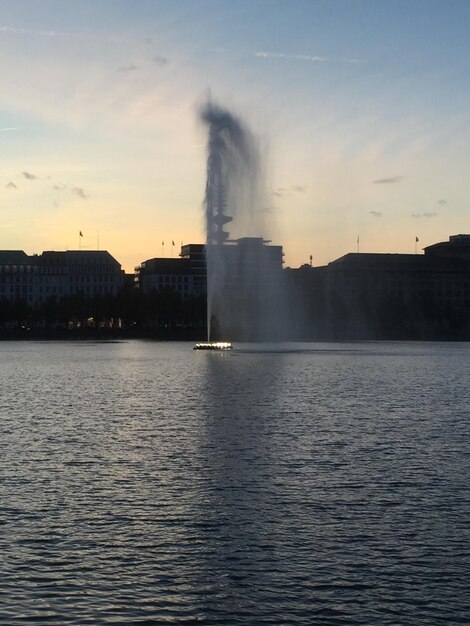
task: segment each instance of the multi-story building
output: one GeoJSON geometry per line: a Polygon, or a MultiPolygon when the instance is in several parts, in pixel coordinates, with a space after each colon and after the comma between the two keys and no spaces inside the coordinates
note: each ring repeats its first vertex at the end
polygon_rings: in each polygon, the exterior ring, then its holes
{"type": "Polygon", "coordinates": [[[432,299],[434,303],[443,307],[470,311],[470,235],[450,236],[449,241],[431,245],[424,249],[424,255],[400,254],[378,254],[350,253],[329,264],[327,270],[327,288],[330,293],[336,293],[347,299],[359,296],[375,301],[391,296],[401,299],[407,304],[420,298],[432,299]]]}
{"type": "Polygon", "coordinates": [[[209,286],[209,314],[215,318],[215,326],[221,333],[253,338],[258,337],[270,326],[269,322],[273,317],[273,312],[278,310],[281,298],[283,253],[281,246],[273,246],[259,237],[247,237],[236,240],[228,240],[223,243],[212,243],[208,249],[202,244],[187,244],[182,246],[180,255],[178,259],[158,258],[146,260],[135,268],[135,284],[144,293],[159,292],[170,289],[180,295],[183,300],[196,296],[205,295],[209,286]],[[207,265],[210,269],[209,282],[207,278],[207,265]]]}
{"type": "Polygon", "coordinates": [[[23,251],[0,251],[0,299],[11,301],[21,299],[33,307],[41,304],[52,297],[58,300],[65,296],[82,293],[86,298],[98,295],[116,295],[123,283],[124,274],[119,263],[106,251],[72,251],[58,252],[48,251],[38,255],[28,255],[23,251]]]}
{"type": "Polygon", "coordinates": [[[206,290],[206,271],[204,250],[205,246],[201,244],[189,244],[182,246],[180,258],[155,258],[144,261],[135,268],[135,285],[144,293],[158,292],[169,289],[180,295],[182,299],[186,299],[204,294],[206,290]]]}
{"type": "Polygon", "coordinates": [[[323,267],[314,268],[306,267],[288,271],[288,282],[292,299],[292,312],[300,331],[299,335],[368,336],[450,336],[451,329],[470,328],[470,235],[454,235],[447,241],[425,247],[424,254],[389,254],[349,253],[323,267]]]}
{"type": "Polygon", "coordinates": [[[191,273],[193,280],[194,293],[198,295],[206,292],[207,281],[206,270],[206,246],[203,244],[186,244],[181,246],[181,253],[180,255],[182,259],[189,259],[191,273]]]}
{"type": "Polygon", "coordinates": [[[283,255],[282,246],[271,245],[261,237],[245,237],[232,241],[228,240],[225,244],[212,244],[208,251],[209,278],[208,282],[209,296],[209,314],[213,319],[216,335],[247,340],[275,339],[280,337],[283,323],[282,297],[283,289],[283,255]]]}

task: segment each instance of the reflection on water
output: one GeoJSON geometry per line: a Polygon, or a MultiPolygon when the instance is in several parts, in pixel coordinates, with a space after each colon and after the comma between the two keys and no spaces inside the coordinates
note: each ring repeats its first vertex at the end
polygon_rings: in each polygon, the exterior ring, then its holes
{"type": "Polygon", "coordinates": [[[0,343],[0,464],[1,468],[0,503],[1,623],[15,624],[36,622],[66,624],[127,623],[282,624],[466,624],[470,622],[469,585],[469,428],[468,345],[392,343],[244,345],[229,353],[193,352],[191,345],[134,341],[118,343],[0,343]]]}

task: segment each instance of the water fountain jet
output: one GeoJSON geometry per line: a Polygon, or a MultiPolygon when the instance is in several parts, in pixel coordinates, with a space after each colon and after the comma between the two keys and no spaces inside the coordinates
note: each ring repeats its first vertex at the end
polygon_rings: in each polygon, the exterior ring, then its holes
{"type": "Polygon", "coordinates": [[[264,239],[264,225],[265,211],[259,208],[263,206],[260,179],[260,153],[257,140],[237,116],[209,100],[200,108],[199,115],[208,132],[207,147],[207,176],[204,202],[206,229],[207,302],[207,340],[209,344],[214,338],[214,320],[220,325],[218,335],[227,334],[242,339],[260,339],[269,326],[276,303],[282,267],[282,248],[278,246],[267,246],[268,241],[264,239]]]}

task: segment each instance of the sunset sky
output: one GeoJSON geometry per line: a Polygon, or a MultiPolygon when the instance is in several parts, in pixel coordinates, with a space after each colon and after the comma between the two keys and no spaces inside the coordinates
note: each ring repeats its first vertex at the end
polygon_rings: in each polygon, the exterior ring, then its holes
{"type": "Polygon", "coordinates": [[[0,1],[0,249],[24,249],[27,253],[78,248],[80,229],[83,247],[96,248],[98,232],[101,249],[108,249],[129,271],[143,259],[161,255],[163,239],[168,256],[174,239],[176,256],[181,242],[200,242],[205,238],[202,205],[205,183],[205,133],[197,118],[197,108],[208,96],[238,114],[258,137],[265,153],[267,200],[271,225],[265,235],[284,248],[286,265],[297,266],[313,255],[314,264],[323,264],[355,249],[358,235],[362,252],[413,252],[416,235],[421,247],[470,230],[469,192],[470,134],[470,4],[467,0],[325,0],[77,0],[73,2],[5,0],[0,1]]]}

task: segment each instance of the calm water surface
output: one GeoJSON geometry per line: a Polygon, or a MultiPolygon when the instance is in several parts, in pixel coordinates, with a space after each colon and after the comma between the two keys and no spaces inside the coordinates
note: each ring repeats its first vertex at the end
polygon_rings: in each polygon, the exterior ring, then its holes
{"type": "Polygon", "coordinates": [[[189,344],[132,341],[119,343],[2,342],[0,348],[0,622],[6,624],[205,624],[434,625],[470,624],[470,344],[387,343],[242,345],[230,353],[193,352],[189,344]]]}

